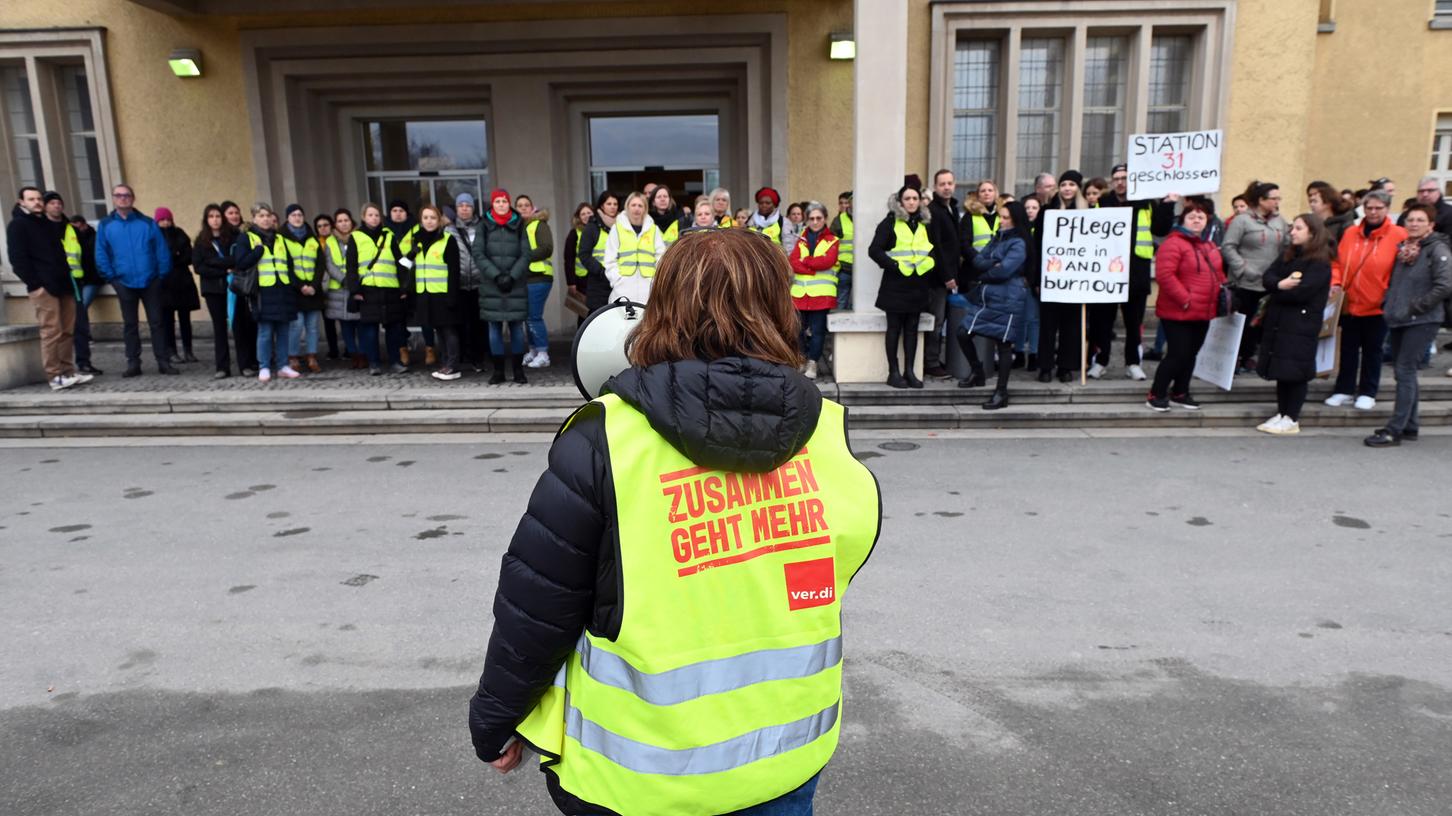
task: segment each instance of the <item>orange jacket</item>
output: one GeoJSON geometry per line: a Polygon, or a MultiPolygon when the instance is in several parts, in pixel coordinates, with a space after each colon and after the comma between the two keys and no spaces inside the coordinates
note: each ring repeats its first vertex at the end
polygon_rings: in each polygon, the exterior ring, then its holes
{"type": "Polygon", "coordinates": [[[1399,244],[1407,238],[1407,232],[1388,218],[1367,237],[1362,225],[1352,225],[1342,236],[1332,270],[1332,285],[1342,287],[1345,291],[1343,313],[1359,316],[1372,316],[1382,314],[1384,298],[1396,260],[1399,244]]]}

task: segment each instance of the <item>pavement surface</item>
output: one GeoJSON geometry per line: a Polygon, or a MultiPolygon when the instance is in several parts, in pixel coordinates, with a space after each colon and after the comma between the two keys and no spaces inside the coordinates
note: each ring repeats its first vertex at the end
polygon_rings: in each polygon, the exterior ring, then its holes
{"type": "MultiPolygon", "coordinates": [[[[1452,805],[1452,518],[1444,487],[1451,436],[1436,434],[1393,451],[1366,451],[1353,434],[1275,440],[1239,435],[1169,438],[858,433],[854,448],[880,478],[886,515],[879,547],[844,599],[847,645],[844,737],[817,796],[819,814],[1262,814],[1442,816],[1452,805]]],[[[499,560],[545,457],[547,436],[307,441],[0,443],[0,801],[0,814],[552,814],[540,775],[528,769],[500,778],[471,755],[465,708],[482,663],[499,560]]]]}

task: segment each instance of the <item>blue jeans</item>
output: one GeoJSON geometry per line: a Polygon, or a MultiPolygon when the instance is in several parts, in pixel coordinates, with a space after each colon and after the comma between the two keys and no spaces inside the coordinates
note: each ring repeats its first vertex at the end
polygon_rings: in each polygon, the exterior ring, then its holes
{"type": "Polygon", "coordinates": [[[76,319],[74,331],[74,354],[76,366],[87,367],[91,362],[91,336],[88,310],[94,301],[101,287],[98,283],[80,287],[80,300],[76,314],[76,319]]]}
{"type": "Polygon", "coordinates": [[[346,353],[350,355],[360,353],[361,344],[359,338],[361,322],[357,320],[344,320],[339,322],[341,326],[341,333],[346,353]]]}
{"type": "Polygon", "coordinates": [[[321,311],[299,311],[297,317],[291,322],[288,341],[289,356],[298,357],[304,354],[313,355],[317,353],[322,313],[321,311]],[[303,352],[302,336],[306,332],[306,350],[303,352]]]}
{"type": "MultiPolygon", "coordinates": [[[[498,321],[489,321],[488,327],[490,354],[499,358],[505,354],[503,339],[503,330],[507,323],[498,321]]],[[[510,340],[510,353],[523,355],[525,348],[525,320],[508,321],[510,340]]]]}
{"type": "Polygon", "coordinates": [[[841,310],[849,310],[851,305],[852,269],[850,264],[843,264],[838,273],[838,303],[837,308],[841,310]]]}
{"type": "Polygon", "coordinates": [[[1025,300],[1025,304],[1023,316],[1026,330],[1025,339],[1015,345],[1015,351],[1026,351],[1030,354],[1038,354],[1038,341],[1040,329],[1040,304],[1038,299],[1031,291],[1025,300]]]}
{"type": "Polygon", "coordinates": [[[258,321],[257,355],[261,369],[281,370],[287,363],[287,344],[290,333],[291,321],[258,321]]]}
{"type": "Polygon", "coordinates": [[[530,348],[537,350],[548,350],[548,332],[543,317],[544,308],[552,286],[551,282],[528,283],[528,318],[527,322],[528,336],[530,348]]]}
{"type": "Polygon", "coordinates": [[[776,799],[736,812],[730,816],[813,816],[813,800],[820,774],[814,776],[798,788],[776,799]]]}
{"type": "MultiPolygon", "coordinates": [[[[380,368],[379,342],[380,324],[360,321],[357,325],[357,341],[371,368],[380,368]]],[[[388,323],[384,328],[388,359],[390,363],[396,364],[400,363],[399,350],[407,340],[408,334],[406,327],[401,323],[388,323]]]]}
{"type": "Polygon", "coordinates": [[[827,318],[830,310],[798,310],[801,325],[800,338],[801,347],[807,358],[812,361],[820,361],[827,333],[827,318]]]}

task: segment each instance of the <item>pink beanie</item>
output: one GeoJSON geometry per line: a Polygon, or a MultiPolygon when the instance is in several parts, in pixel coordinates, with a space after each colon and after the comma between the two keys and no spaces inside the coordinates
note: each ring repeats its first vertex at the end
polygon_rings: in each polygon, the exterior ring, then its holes
{"type": "Polygon", "coordinates": [[[155,212],[154,220],[158,221],[165,220],[175,222],[173,214],[171,210],[165,207],[158,207],[155,212]]]}

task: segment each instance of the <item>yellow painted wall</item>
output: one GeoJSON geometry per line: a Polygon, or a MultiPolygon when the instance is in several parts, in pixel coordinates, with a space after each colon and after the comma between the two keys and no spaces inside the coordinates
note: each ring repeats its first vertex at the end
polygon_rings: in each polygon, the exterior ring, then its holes
{"type": "Polygon", "coordinates": [[[1429,0],[1341,0],[1335,4],[1336,31],[1317,37],[1315,98],[1309,114],[1307,180],[1324,179],[1338,188],[1364,189],[1370,180],[1386,175],[1397,183],[1398,199],[1414,197],[1416,183],[1429,169],[1433,133],[1438,112],[1452,112],[1452,31],[1429,30],[1432,4],[1429,0]]]}
{"type": "Polygon", "coordinates": [[[834,213],[837,194],[852,187],[854,133],[853,110],[853,62],[831,60],[828,56],[831,31],[852,31],[853,0],[814,0],[791,4],[788,19],[788,170],[789,190],[782,191],[788,200],[818,199],[834,213]]]}
{"type": "Polygon", "coordinates": [[[919,174],[925,185],[931,185],[932,175],[939,167],[928,167],[928,137],[930,94],[931,46],[931,9],[929,0],[897,0],[908,3],[908,42],[904,54],[908,61],[905,133],[906,141],[904,163],[907,172],[919,174]]]}

